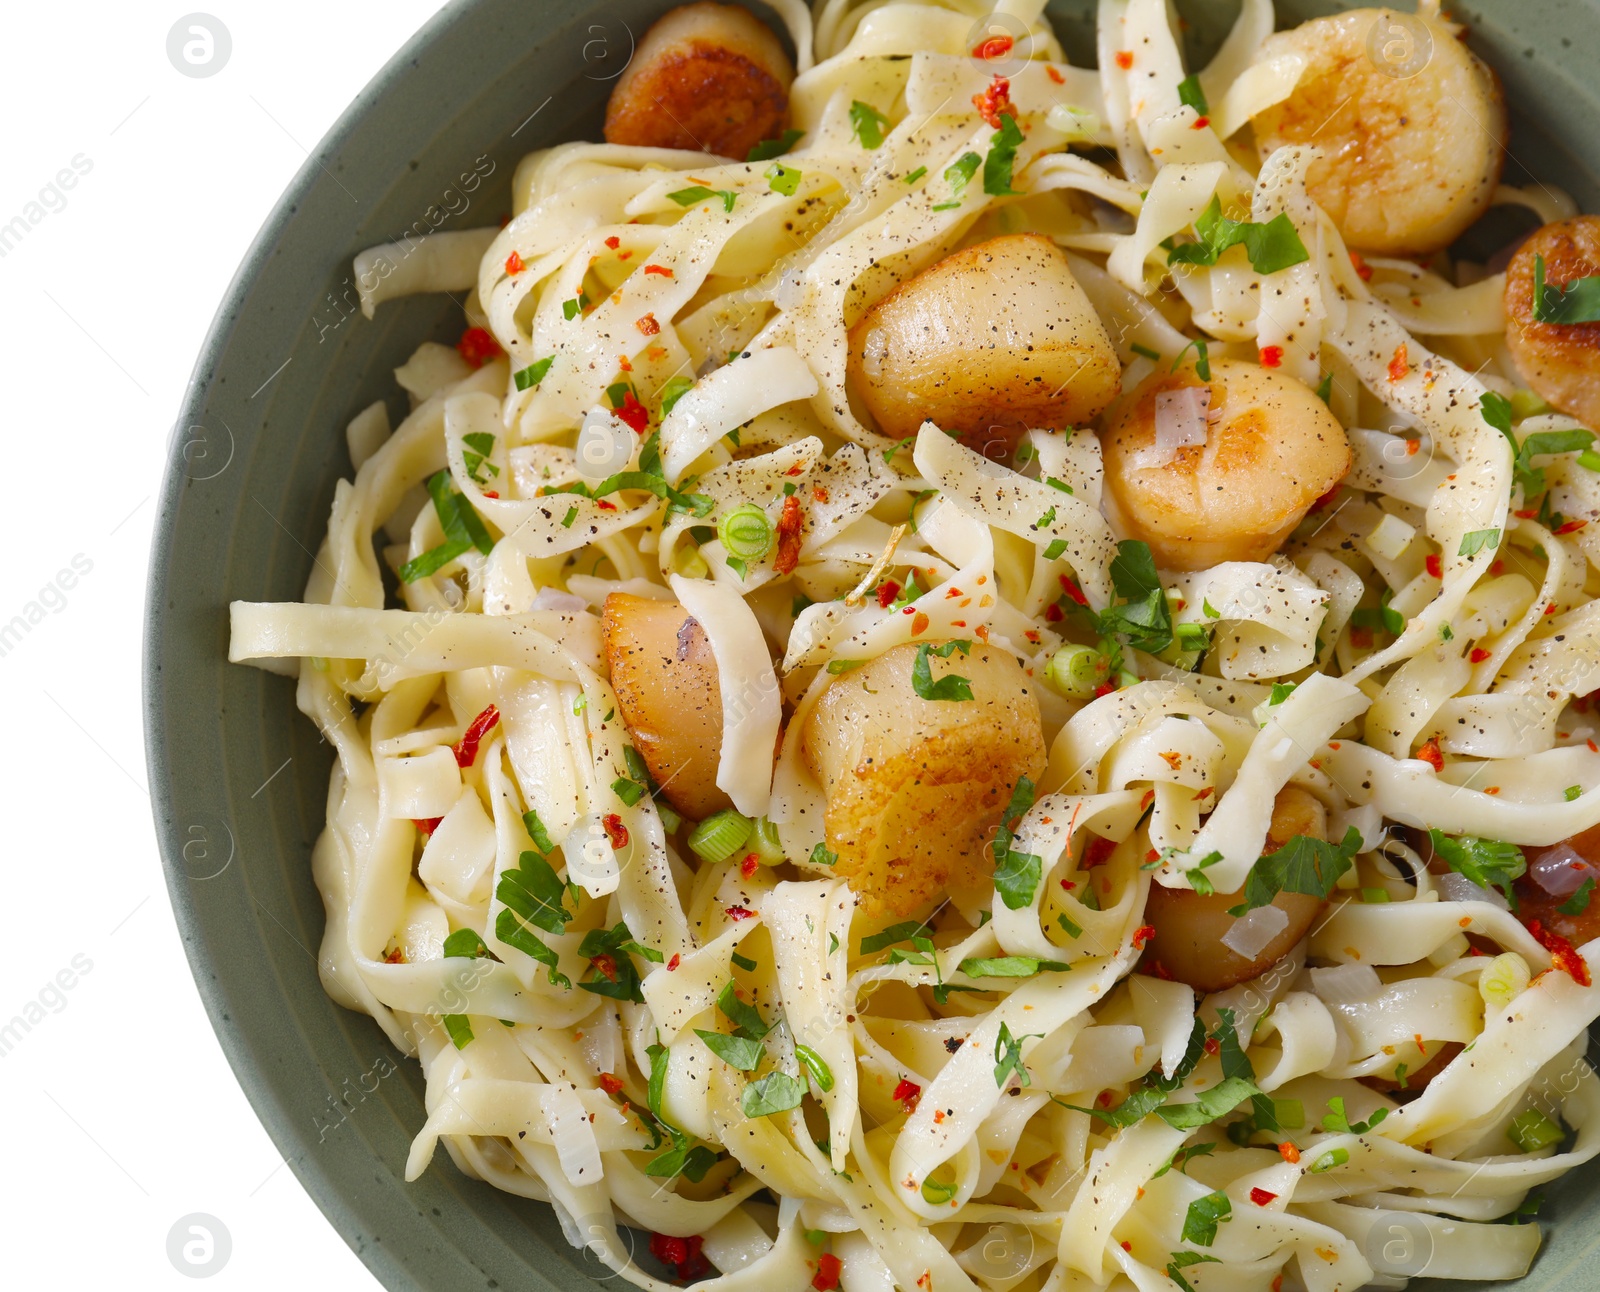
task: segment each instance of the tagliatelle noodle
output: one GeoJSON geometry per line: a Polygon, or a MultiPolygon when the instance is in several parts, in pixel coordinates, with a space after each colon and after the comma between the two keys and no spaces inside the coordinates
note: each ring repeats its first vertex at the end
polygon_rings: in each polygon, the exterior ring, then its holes
{"type": "MultiPolygon", "coordinates": [[[[1190,82],[1164,0],[1098,0],[1098,70],[1071,67],[1035,0],[979,11],[951,4],[784,0],[777,9],[798,54],[789,115],[801,138],[773,164],[626,145],[563,143],[521,161],[505,228],[437,232],[370,249],[355,261],[364,314],[415,291],[465,292],[470,345],[425,344],[396,375],[413,407],[397,427],[378,403],[349,426],[353,479],[339,482],[302,604],[233,603],[229,657],[294,677],[297,701],[337,754],[312,871],[328,912],[318,969],[332,999],[368,1014],[423,1068],[426,1101],[406,1176],[440,1164],[554,1208],[566,1237],[641,1288],[667,1292],[622,1226],[687,1240],[711,1265],[710,1292],[841,1286],[848,1292],[1154,1292],[1182,1272],[1196,1288],[1397,1286],[1411,1272],[1383,1241],[1396,1215],[1433,1242],[1430,1277],[1518,1278],[1538,1252],[1537,1224],[1499,1224],[1542,1185],[1600,1152],[1600,1085],[1580,1055],[1600,1000],[1562,951],[1463,875],[1403,874],[1391,825],[1539,848],[1600,823],[1600,729],[1579,701],[1600,686],[1600,524],[1599,476],[1567,452],[1539,457],[1550,491],[1543,511],[1527,495],[1493,401],[1521,383],[1505,360],[1501,276],[1376,256],[1358,264],[1306,188],[1314,148],[1281,148],[1256,167],[1243,128],[1297,85],[1300,55],[1259,56],[1275,20],[1269,0],[1247,0],[1220,51],[1190,82]],[[879,433],[852,399],[848,332],[888,291],[953,251],[1018,231],[1053,239],[1113,343],[1126,390],[1185,357],[1252,360],[1323,394],[1351,444],[1352,471],[1272,557],[1158,573],[1173,642],[1134,640],[1100,624],[1133,604],[1098,437],[1085,427],[1019,428],[1015,455],[996,463],[929,421],[903,443],[879,433]],[[1014,807],[992,891],[932,905],[890,930],[835,870],[825,795],[804,736],[828,689],[886,651],[954,641],[1012,656],[1040,701],[1046,765],[1014,807]],[[710,781],[746,821],[739,842],[712,848],[653,793],[612,686],[600,611],[614,591],[679,604],[698,624],[715,665],[721,720],[710,781]],[[1263,879],[1275,797],[1306,790],[1327,812],[1329,854],[1354,830],[1355,850],[1308,934],[1264,974],[1200,996],[1146,954],[1153,887],[1234,894],[1263,879]],[[1307,258],[1264,273],[1237,247],[1206,263],[1170,263],[1213,199],[1229,218],[1291,224],[1307,258]],[[1532,981],[1507,1001],[1490,995],[1480,943],[1522,958],[1532,981]],[[978,112],[1000,74],[1021,139],[1000,184],[1000,132],[978,112]],[[1063,689],[1051,666],[1091,641],[1105,667],[1095,691],[1063,689]],[[1522,1152],[1513,1121],[1533,1112],[1576,1138],[1522,1152]],[[1220,1192],[1231,1207],[1210,1244],[1193,1240],[1190,1208],[1220,1192]],[[1448,1057],[1418,1093],[1391,1088],[1444,1046],[1448,1057]],[[1254,1076],[1224,1092],[1236,1041],[1254,1076]],[[1118,1121],[1165,1082],[1161,1108],[1118,1121]]],[[[1500,187],[1495,197],[1554,221],[1577,209],[1563,193],[1500,187]]],[[[1516,419],[1515,437],[1579,428],[1548,412],[1516,419]]]]}

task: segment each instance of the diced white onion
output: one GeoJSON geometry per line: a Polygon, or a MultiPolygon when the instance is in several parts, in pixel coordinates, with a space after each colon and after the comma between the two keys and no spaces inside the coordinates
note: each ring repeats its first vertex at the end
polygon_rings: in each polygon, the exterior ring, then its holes
{"type": "Polygon", "coordinates": [[[1310,970],[1314,992],[1327,1004],[1358,1003],[1370,1000],[1382,993],[1383,985],[1374,969],[1369,965],[1354,963],[1310,970]]]}
{"type": "Polygon", "coordinates": [[[1207,437],[1207,417],[1210,401],[1210,388],[1206,386],[1188,386],[1157,394],[1155,402],[1155,439],[1153,448],[1141,450],[1135,455],[1135,464],[1139,469],[1163,468],[1174,460],[1179,449],[1204,445],[1207,437]]]}
{"type": "Polygon", "coordinates": [[[1262,906],[1236,920],[1221,940],[1222,944],[1247,960],[1255,960],[1269,943],[1288,927],[1288,914],[1277,906],[1262,906]]]}
{"type": "Polygon", "coordinates": [[[1509,903],[1497,889],[1481,887],[1465,876],[1452,872],[1436,877],[1436,883],[1444,900],[1458,902],[1472,901],[1487,902],[1509,912],[1509,903]]]}
{"type": "Polygon", "coordinates": [[[1378,555],[1388,560],[1397,560],[1414,539],[1416,531],[1413,527],[1392,514],[1386,513],[1368,537],[1367,543],[1378,555]]]}
{"type": "Polygon", "coordinates": [[[1529,865],[1528,874],[1541,889],[1553,896],[1567,898],[1580,888],[1586,878],[1594,878],[1600,883],[1600,873],[1586,858],[1564,843],[1543,853],[1529,865]]]}

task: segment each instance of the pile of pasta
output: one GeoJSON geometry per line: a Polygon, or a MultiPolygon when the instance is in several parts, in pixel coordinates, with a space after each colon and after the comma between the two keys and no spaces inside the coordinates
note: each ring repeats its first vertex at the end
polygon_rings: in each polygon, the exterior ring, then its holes
{"type": "MultiPolygon", "coordinates": [[[[756,162],[609,144],[562,144],[522,160],[507,225],[372,249],[357,262],[367,309],[420,290],[462,292],[469,331],[460,349],[425,344],[396,375],[413,408],[394,429],[379,403],[349,427],[355,478],[340,483],[303,603],[233,605],[231,656],[296,676],[298,703],[338,752],[313,871],[328,908],[321,977],[335,1001],[370,1015],[427,1073],[426,1115],[407,1168],[414,1179],[442,1147],[461,1171],[554,1207],[571,1242],[645,1289],[708,1273],[713,1288],[1342,1290],[1402,1286],[1405,1277],[1514,1278],[1540,1242],[1526,1199],[1600,1149],[1600,1089],[1582,1057],[1600,998],[1584,967],[1529,933],[1497,889],[1429,873],[1391,826],[1525,845],[1554,844],[1600,822],[1600,759],[1581,697],[1600,686],[1599,536],[1527,509],[1510,439],[1483,412],[1514,393],[1497,296],[1405,259],[1355,261],[1305,186],[1315,149],[1287,145],[1258,168],[1227,140],[1294,87],[1294,58],[1259,59],[1272,6],[1247,0],[1232,36],[1196,79],[1213,109],[1201,129],[1164,0],[1101,0],[1099,71],[1069,66],[1034,0],[983,13],[957,3],[779,4],[799,55],[787,139],[756,162]],[[1082,606],[1098,615],[1124,599],[1095,433],[1034,429],[1002,464],[926,424],[907,441],[865,426],[846,391],[850,327],[898,282],[955,249],[1020,231],[1059,245],[1114,342],[1128,391],[1161,365],[1279,351],[1286,373],[1324,392],[1354,455],[1339,506],[1315,510],[1279,555],[1161,577],[1174,620],[1208,633],[1207,664],[1126,644],[1101,695],[1037,686],[1049,759],[1037,785],[1019,786],[994,847],[996,880],[981,901],[958,894],[897,924],[835,873],[823,793],[799,737],[819,698],[855,665],[917,640],[982,642],[1042,681],[1082,606]],[[616,591],[679,600],[703,627],[718,665],[724,724],[717,780],[754,831],[728,848],[694,850],[630,745],[602,652],[599,607],[616,591]],[[1203,996],[1141,962],[1151,886],[1231,893],[1249,884],[1286,786],[1320,801],[1341,868],[1325,918],[1266,974],[1203,996]],[[1214,201],[1293,224],[1308,258],[1268,274],[1231,255],[1162,283],[1170,250],[1214,201]],[[1010,33],[1011,172],[997,195],[961,159],[993,152],[998,135],[976,106],[995,73],[972,49],[986,22],[1010,33]],[[797,547],[740,558],[714,531],[718,518],[749,505],[777,526],[801,502],[797,547]],[[1460,1051],[1417,1094],[1404,1081],[1450,1045],[1460,1051]],[[905,603],[869,595],[892,568],[905,603]],[[1434,730],[1437,764],[1412,752],[1434,730]]],[[[1568,453],[1541,460],[1554,509],[1595,515],[1600,479],[1568,453]]],[[[1561,195],[1503,189],[1497,199],[1569,215],[1561,195]]],[[[1545,411],[1519,418],[1517,437],[1579,425],[1545,411]]]]}

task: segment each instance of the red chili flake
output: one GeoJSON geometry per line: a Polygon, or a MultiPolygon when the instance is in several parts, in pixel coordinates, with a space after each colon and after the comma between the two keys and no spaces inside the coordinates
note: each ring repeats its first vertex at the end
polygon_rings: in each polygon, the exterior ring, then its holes
{"type": "MultiPolygon", "coordinates": [[[[1209,786],[1202,789],[1194,795],[1194,802],[1198,803],[1203,801],[1207,798],[1214,792],[1214,788],[1209,786]]],[[[1331,746],[1330,747],[1337,748],[1337,746],[1331,746]]]]}
{"type": "Polygon", "coordinates": [[[1553,616],[1555,613],[1555,606],[1553,602],[1545,606],[1543,613],[1546,616],[1553,616]]]}
{"type": "Polygon", "coordinates": [[[1371,647],[1373,643],[1373,636],[1371,628],[1357,626],[1350,628],[1349,634],[1352,647],[1363,650],[1371,647]]]}
{"type": "Polygon", "coordinates": [[[668,961],[666,967],[669,971],[676,970],[679,966],[681,962],[681,955],[675,952],[668,961]]]}
{"type": "Polygon", "coordinates": [[[618,814],[613,813],[605,815],[602,819],[603,828],[614,851],[620,851],[628,846],[630,838],[629,833],[618,814]]]}
{"type": "Polygon", "coordinates": [[[1205,1041],[1203,1047],[1205,1053],[1209,1055],[1214,1056],[1220,1053],[1220,1040],[1215,1037],[1208,1037],[1205,1041]]]}
{"type": "Polygon", "coordinates": [[[1173,974],[1159,961],[1149,961],[1145,966],[1146,971],[1164,981],[1173,981],[1173,974]]]}
{"type": "Polygon", "coordinates": [[[1372,280],[1373,270],[1358,252],[1351,251],[1349,255],[1351,263],[1358,275],[1364,282],[1372,280]]]}
{"type": "Polygon", "coordinates": [[[643,271],[646,275],[655,274],[669,278],[674,278],[674,271],[670,268],[656,264],[646,264],[643,271]]]}
{"type": "Polygon", "coordinates": [[[390,964],[405,963],[404,950],[398,946],[385,954],[384,962],[390,964]]]}
{"type": "Polygon", "coordinates": [[[1409,374],[1410,368],[1406,343],[1401,343],[1396,349],[1387,367],[1389,381],[1396,382],[1402,380],[1409,374]]]}
{"type": "Polygon", "coordinates": [[[881,608],[889,608],[899,595],[902,589],[902,585],[891,579],[886,579],[876,588],[876,598],[881,608]]]}
{"type": "Polygon", "coordinates": [[[792,477],[796,477],[802,474],[804,469],[799,463],[787,469],[784,473],[785,476],[792,477]]]}
{"type": "Polygon", "coordinates": [[[661,330],[660,325],[654,317],[653,313],[648,313],[635,321],[635,326],[644,336],[652,336],[658,334],[661,330]]]}
{"type": "Polygon", "coordinates": [[[1096,1098],[1094,1106],[1102,1108],[1109,1107],[1115,1097],[1110,1090],[1102,1090],[1096,1098]]]}
{"type": "Polygon", "coordinates": [[[798,496],[791,495],[785,498],[777,525],[777,547],[773,567],[776,574],[783,575],[791,573],[798,565],[802,540],[803,519],[798,496]]]}
{"type": "Polygon", "coordinates": [[[895,1101],[901,1103],[908,1113],[915,1111],[920,1097],[922,1087],[902,1077],[895,1088],[890,1097],[895,1101]]]}
{"type": "Polygon", "coordinates": [[[615,235],[607,237],[604,241],[605,245],[610,249],[615,250],[620,246],[620,238],[615,235]]]}
{"type": "Polygon", "coordinates": [[[1470,662],[1475,664],[1480,663],[1490,658],[1492,652],[1486,649],[1480,647],[1472,650],[1470,654],[1470,662]]]}
{"type": "Polygon", "coordinates": [[[1060,886],[1066,891],[1071,891],[1075,889],[1076,885],[1075,881],[1063,878],[1060,882],[1060,886]]]}
{"type": "Polygon", "coordinates": [[[1108,681],[1098,685],[1095,689],[1094,694],[1095,698],[1101,698],[1112,693],[1117,689],[1113,683],[1108,681]]]}
{"type": "Polygon", "coordinates": [[[649,412],[637,398],[631,387],[625,394],[622,406],[615,410],[615,415],[637,433],[642,435],[648,429],[649,419],[649,412]]]}
{"type": "Polygon", "coordinates": [[[1300,1161],[1300,1154],[1298,1148],[1290,1141],[1283,1141],[1278,1146],[1278,1150],[1283,1160],[1294,1165],[1300,1161]]]}
{"type": "Polygon", "coordinates": [[[598,505],[601,510],[616,511],[617,509],[616,505],[606,500],[598,500],[598,505]]]}
{"type": "Polygon", "coordinates": [[[756,853],[748,853],[740,863],[740,873],[745,878],[749,878],[755,874],[759,864],[759,859],[756,853]]]}
{"type": "Polygon", "coordinates": [[[500,496],[497,491],[485,490],[483,496],[486,498],[498,500],[500,496]]]}
{"type": "Polygon", "coordinates": [[[1132,1245],[1130,1240],[1120,1240],[1120,1245],[1125,1252],[1131,1253],[1132,1245]]]}
{"type": "Polygon", "coordinates": [[[479,327],[470,327],[463,333],[457,345],[458,353],[475,369],[498,356],[502,350],[494,338],[486,329],[479,327]]]}
{"type": "Polygon", "coordinates": [[[1002,58],[1011,52],[1015,42],[1011,36],[1003,34],[986,39],[972,50],[973,57],[985,60],[994,60],[1002,58]]]}
{"type": "Polygon", "coordinates": [[[497,707],[491,704],[474,718],[460,739],[453,748],[458,767],[465,768],[472,766],[475,760],[480,743],[484,736],[499,723],[500,717],[497,707]]]}
{"type": "Polygon", "coordinates": [[[1591,738],[1587,740],[1587,746],[1591,752],[1600,752],[1600,745],[1598,745],[1594,739],[1591,738]]]}
{"type": "Polygon", "coordinates": [[[733,905],[725,908],[725,913],[732,921],[736,922],[747,919],[755,918],[756,913],[741,905],[733,905]]]}
{"type": "Polygon", "coordinates": [[[1053,66],[1046,66],[1046,73],[1049,79],[1054,83],[1058,85],[1065,84],[1065,78],[1063,74],[1053,66]]]}
{"type": "Polygon", "coordinates": [[[1567,973],[1580,986],[1587,987],[1591,986],[1591,975],[1586,961],[1567,939],[1545,930],[1539,920],[1530,920],[1527,925],[1529,933],[1551,954],[1553,967],[1567,973]]]}
{"type": "Polygon", "coordinates": [[[1144,859],[1146,864],[1152,864],[1160,861],[1160,852],[1152,847],[1147,852],[1144,859]]]}
{"type": "Polygon", "coordinates": [[[619,357],[619,367],[623,373],[632,373],[633,367],[627,356],[624,355],[619,357]]]}
{"type": "Polygon", "coordinates": [[[1067,596],[1079,605],[1086,606],[1087,602],[1086,596],[1076,581],[1065,574],[1059,576],[1059,581],[1067,596]]]}
{"type": "Polygon", "coordinates": [[[625,261],[631,258],[634,253],[631,250],[627,251],[620,251],[617,258],[621,261],[625,261]]]}
{"type": "Polygon", "coordinates": [[[1146,790],[1141,798],[1140,808],[1141,813],[1153,803],[1155,795],[1155,789],[1151,788],[1146,790]]]}
{"type": "Polygon", "coordinates": [[[1270,1292],[1282,1292],[1284,1276],[1281,1272],[1274,1277],[1270,1287],[1270,1292]]]}
{"type": "Polygon", "coordinates": [[[513,250],[505,261],[505,269],[508,275],[515,275],[524,271],[526,267],[518,252],[513,250]]]}
{"type": "Polygon", "coordinates": [[[1312,505],[1310,509],[1313,513],[1319,511],[1330,505],[1341,489],[1342,484],[1335,484],[1324,494],[1320,496],[1312,505]]]}
{"type": "Polygon", "coordinates": [[[709,1271],[710,1267],[702,1252],[703,1239],[698,1234],[679,1238],[652,1232],[649,1244],[650,1253],[664,1265],[671,1267],[679,1281],[698,1279],[709,1271]]]}
{"type": "Polygon", "coordinates": [[[590,958],[589,963],[594,970],[609,981],[613,983],[617,981],[618,972],[615,960],[611,955],[603,953],[590,958]]]}
{"type": "Polygon", "coordinates": [[[1142,949],[1145,945],[1156,933],[1154,926],[1142,925],[1133,934],[1131,945],[1136,950],[1142,949]]]}
{"type": "Polygon", "coordinates": [[[1427,1057],[1427,1052],[1423,1037],[1419,1032],[1412,1037],[1419,1052],[1423,1057],[1427,1057]]]}
{"type": "Polygon", "coordinates": [[[1443,579],[1442,555],[1435,553],[1427,556],[1425,560],[1425,567],[1428,574],[1437,579],[1443,579]]]}
{"type": "Polygon", "coordinates": [[[930,625],[930,619],[926,613],[918,611],[913,618],[912,627],[912,635],[916,636],[926,632],[930,625]]]}
{"type": "Polygon", "coordinates": [[[443,817],[427,819],[414,819],[413,823],[426,839],[439,827],[443,817]]]}
{"type": "Polygon", "coordinates": [[[1405,440],[1406,447],[1405,451],[1408,456],[1414,456],[1420,451],[1420,439],[1412,438],[1405,440]]]}
{"type": "Polygon", "coordinates": [[[989,87],[979,94],[973,96],[972,101],[979,114],[993,128],[998,130],[1002,126],[1001,115],[1006,114],[1016,118],[1016,110],[1009,97],[1009,80],[996,73],[989,87]]]}
{"type": "Polygon", "coordinates": [[[1047,621],[1052,623],[1061,621],[1064,617],[1064,612],[1058,602],[1053,602],[1045,608],[1044,615],[1047,621]]]}
{"type": "Polygon", "coordinates": [[[1088,870],[1105,863],[1114,851],[1116,846],[1115,842],[1100,836],[1093,836],[1085,849],[1079,869],[1088,870]]]}
{"type": "Polygon", "coordinates": [[[1419,748],[1414,756],[1418,759],[1427,763],[1437,772],[1442,771],[1444,766],[1443,756],[1436,738],[1432,737],[1419,748]]]}
{"type": "Polygon", "coordinates": [[[1283,346],[1270,345],[1259,349],[1259,358],[1261,366],[1269,368],[1277,368],[1281,366],[1284,356],[1283,346]]]}
{"type": "Polygon", "coordinates": [[[1566,522],[1553,531],[1555,535],[1560,536],[1579,531],[1586,527],[1588,521],[1584,519],[1574,519],[1566,522]]]}
{"type": "Polygon", "coordinates": [[[1494,577],[1498,577],[1502,575],[1505,567],[1503,559],[1498,559],[1490,566],[1489,573],[1494,577]]]}
{"type": "Polygon", "coordinates": [[[823,1253],[818,1257],[816,1273],[811,1282],[811,1286],[819,1292],[831,1292],[839,1287],[842,1265],[840,1258],[830,1253],[823,1253]]]}
{"type": "Polygon", "coordinates": [[[598,1082],[602,1090],[611,1095],[616,1095],[624,1089],[624,1082],[612,1073],[608,1072],[598,1074],[598,1082]]]}
{"type": "Polygon", "coordinates": [[[813,486],[812,493],[813,501],[825,504],[830,501],[830,496],[829,491],[825,486],[813,486]]]}
{"type": "Polygon", "coordinates": [[[1131,51],[1117,51],[1114,56],[1114,60],[1118,68],[1125,70],[1129,70],[1133,67],[1134,58],[1131,51]]]}
{"type": "Polygon", "coordinates": [[[1537,518],[1537,509],[1521,509],[1517,510],[1513,513],[1518,519],[1531,520],[1537,518]]]}

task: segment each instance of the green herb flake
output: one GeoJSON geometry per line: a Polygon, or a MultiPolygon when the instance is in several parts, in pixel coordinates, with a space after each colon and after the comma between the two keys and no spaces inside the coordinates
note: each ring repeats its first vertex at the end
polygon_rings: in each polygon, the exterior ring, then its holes
{"type": "Polygon", "coordinates": [[[1219,1190],[1194,1201],[1188,1207],[1181,1235],[1182,1240],[1200,1246],[1210,1246],[1214,1244],[1220,1224],[1230,1220],[1232,1213],[1231,1202],[1227,1195],[1219,1190]]]}
{"type": "Polygon", "coordinates": [[[876,150],[882,146],[885,132],[890,126],[889,118],[870,105],[856,99],[850,106],[849,113],[854,138],[867,150],[876,150]]]}
{"type": "Polygon", "coordinates": [[[786,1073],[774,1072],[745,1086],[740,1096],[740,1108],[747,1117],[765,1117],[799,1108],[806,1092],[804,1083],[786,1073]]]}
{"type": "Polygon", "coordinates": [[[973,700],[974,696],[968,678],[951,674],[934,681],[931,671],[930,655],[948,658],[958,648],[963,655],[970,654],[971,641],[953,640],[939,646],[923,643],[919,645],[912,671],[912,686],[916,695],[926,701],[956,702],[973,700]]]}

